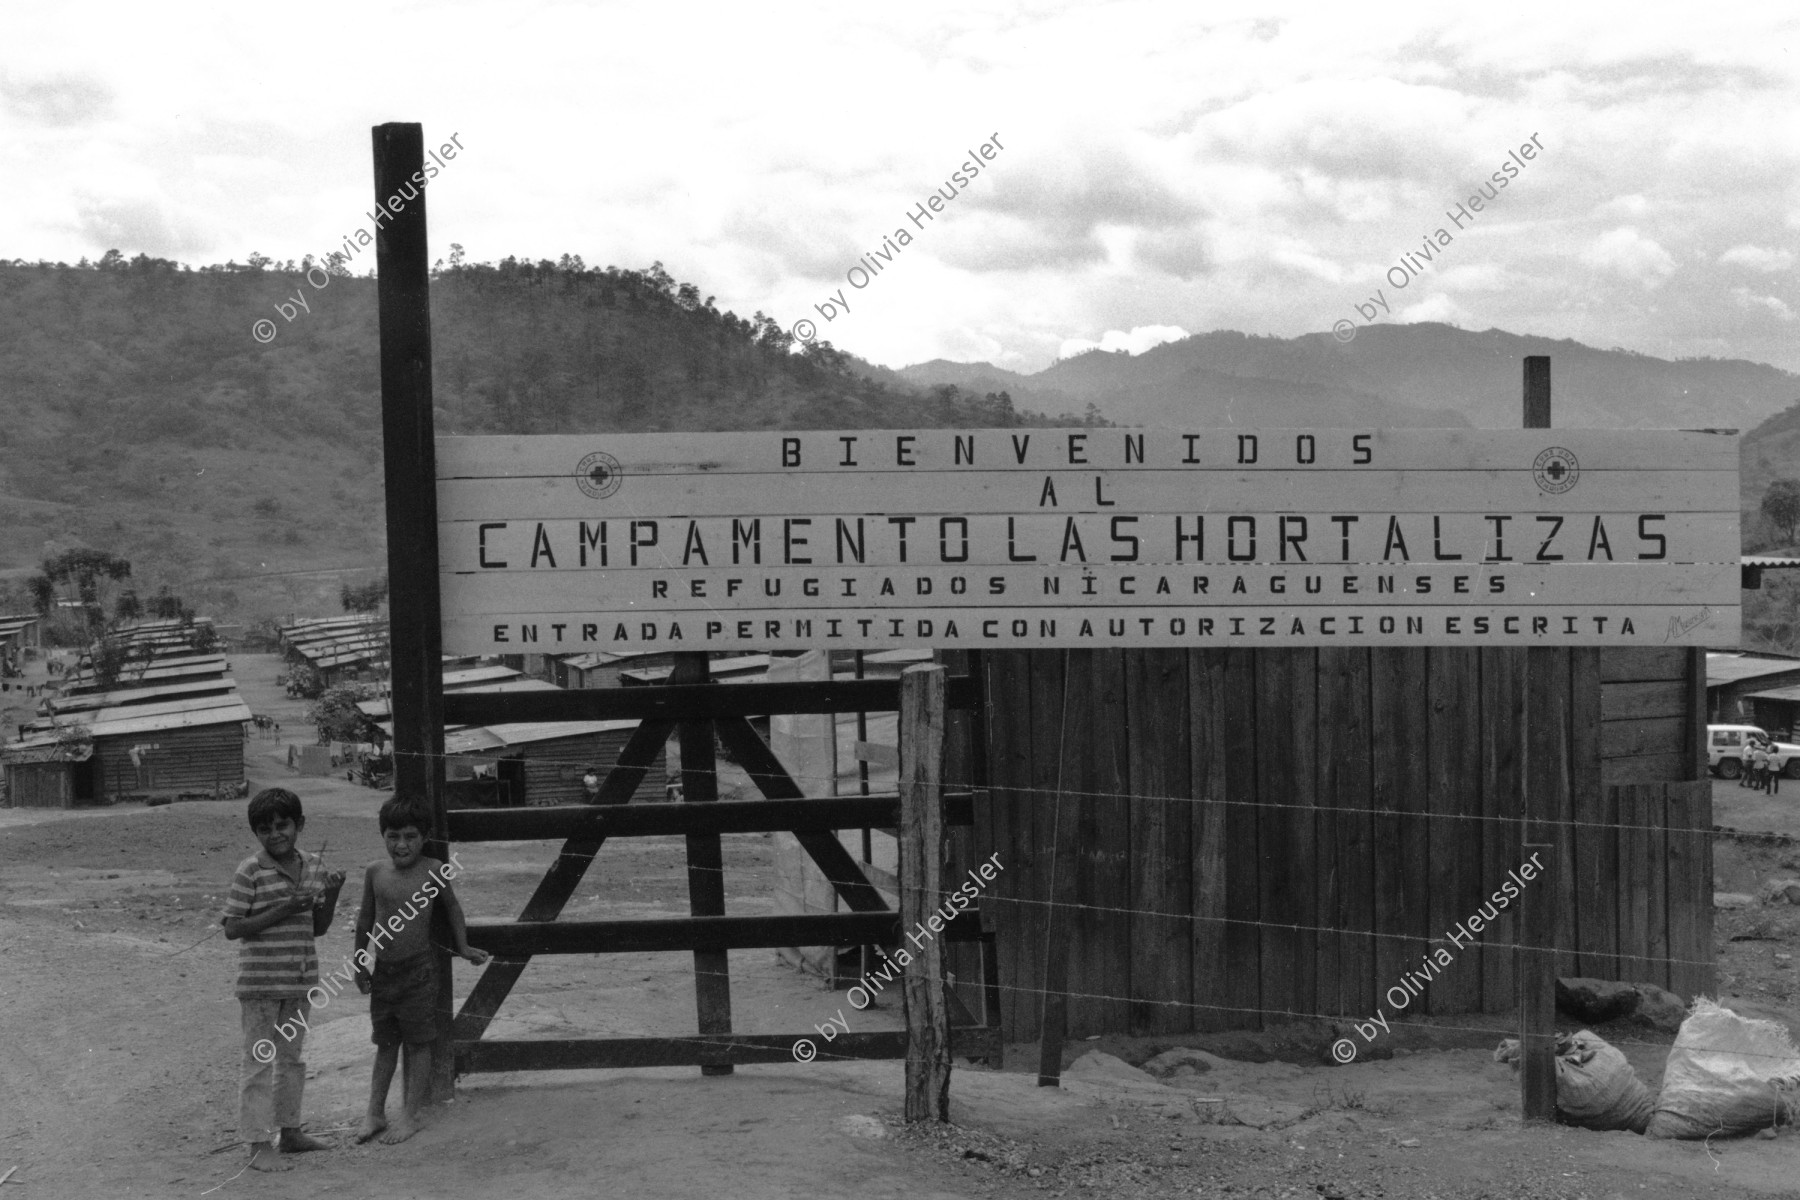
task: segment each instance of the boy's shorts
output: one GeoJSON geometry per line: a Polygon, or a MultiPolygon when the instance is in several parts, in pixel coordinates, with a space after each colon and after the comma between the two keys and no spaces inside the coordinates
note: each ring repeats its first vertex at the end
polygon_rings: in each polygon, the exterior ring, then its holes
{"type": "Polygon", "coordinates": [[[427,950],[406,959],[391,961],[377,958],[373,972],[370,1008],[373,1042],[378,1046],[430,1043],[437,1037],[435,1014],[437,987],[432,951],[427,950]]]}

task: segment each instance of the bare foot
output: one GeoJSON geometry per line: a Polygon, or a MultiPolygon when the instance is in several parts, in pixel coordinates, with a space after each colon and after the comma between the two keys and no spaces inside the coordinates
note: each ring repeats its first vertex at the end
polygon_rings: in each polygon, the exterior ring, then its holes
{"type": "Polygon", "coordinates": [[[387,1128],[387,1122],[384,1115],[366,1115],[358,1129],[355,1138],[356,1143],[360,1144],[368,1141],[378,1133],[387,1128]]]}
{"type": "Polygon", "coordinates": [[[286,1154],[299,1153],[333,1148],[331,1143],[308,1135],[299,1128],[282,1129],[278,1145],[280,1152],[286,1154]]]}
{"type": "Polygon", "coordinates": [[[384,1144],[390,1145],[397,1144],[406,1140],[418,1132],[419,1125],[407,1118],[402,1117],[380,1137],[380,1141],[384,1144]]]}
{"type": "Polygon", "coordinates": [[[249,1167],[258,1171],[271,1172],[289,1171],[293,1169],[293,1164],[282,1159],[271,1143],[260,1142],[253,1144],[249,1167]]]}

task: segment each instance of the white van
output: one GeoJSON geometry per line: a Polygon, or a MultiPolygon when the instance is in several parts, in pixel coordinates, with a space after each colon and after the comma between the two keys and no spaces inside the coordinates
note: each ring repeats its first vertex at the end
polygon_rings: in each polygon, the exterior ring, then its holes
{"type": "MultiPolygon", "coordinates": [[[[1723,779],[1737,779],[1747,768],[1749,745],[1752,738],[1768,739],[1769,735],[1759,727],[1744,725],[1708,725],[1709,767],[1723,779]]],[[[1775,769],[1790,778],[1800,778],[1800,745],[1774,741],[1772,748],[1775,769]]]]}

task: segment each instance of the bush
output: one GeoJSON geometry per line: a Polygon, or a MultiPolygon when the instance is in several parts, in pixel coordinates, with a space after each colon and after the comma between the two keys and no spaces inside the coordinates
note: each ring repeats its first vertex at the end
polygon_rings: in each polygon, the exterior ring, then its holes
{"type": "Polygon", "coordinates": [[[364,718],[355,705],[360,701],[372,698],[376,691],[368,685],[351,683],[339,685],[323,691],[308,710],[307,718],[318,730],[320,744],[335,741],[360,741],[364,718]]]}

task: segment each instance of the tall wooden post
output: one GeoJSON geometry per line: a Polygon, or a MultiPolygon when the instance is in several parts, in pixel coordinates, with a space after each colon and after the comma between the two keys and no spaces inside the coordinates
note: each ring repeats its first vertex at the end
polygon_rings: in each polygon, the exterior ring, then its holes
{"type": "Polygon", "coordinates": [[[937,664],[917,664],[906,669],[901,677],[899,794],[901,801],[899,864],[902,945],[913,954],[904,967],[903,997],[908,1036],[905,1075],[904,1116],[909,1123],[929,1119],[947,1123],[951,1056],[942,933],[934,933],[928,924],[939,904],[944,848],[941,793],[946,701],[946,668],[937,664]]]}
{"type": "MultiPolygon", "coordinates": [[[[732,1033],[728,951],[710,949],[693,951],[698,1032],[703,1035],[732,1033]]],[[[691,916],[725,916],[722,851],[719,833],[686,834],[691,916]]],[[[679,722],[678,729],[684,800],[688,802],[713,802],[718,800],[714,726],[709,720],[679,722]]],[[[669,680],[670,684],[704,684],[710,681],[709,658],[704,652],[677,652],[669,680]]],[[[701,1063],[702,1076],[733,1075],[734,1067],[728,1062],[701,1063]]]]}
{"type": "MultiPolygon", "coordinates": [[[[1565,651],[1534,648],[1527,650],[1528,707],[1526,712],[1524,854],[1528,860],[1536,852],[1545,868],[1521,894],[1520,947],[1516,972],[1519,989],[1522,1115],[1525,1120],[1554,1120],[1556,1093],[1555,1066],[1555,956],[1557,890],[1561,882],[1553,868],[1558,861],[1554,845],[1567,779],[1567,740],[1562,727],[1567,715],[1566,685],[1558,697],[1555,684],[1564,678],[1554,664],[1565,651]]],[[[1550,357],[1528,355],[1524,360],[1524,427],[1547,429],[1551,426],[1550,357]]]]}
{"type": "MultiPolygon", "coordinates": [[[[416,123],[388,123],[372,129],[376,204],[393,215],[376,223],[379,324],[379,348],[390,598],[390,662],[396,795],[414,797],[428,807],[431,821],[424,853],[444,860],[448,855],[443,756],[442,655],[428,284],[429,261],[424,190],[412,182],[424,174],[422,126],[416,123]]],[[[447,931],[433,938],[438,969],[437,1031],[439,1052],[433,1054],[432,1102],[445,1101],[453,1096],[454,1064],[450,1049],[453,1001],[447,931]]]]}

